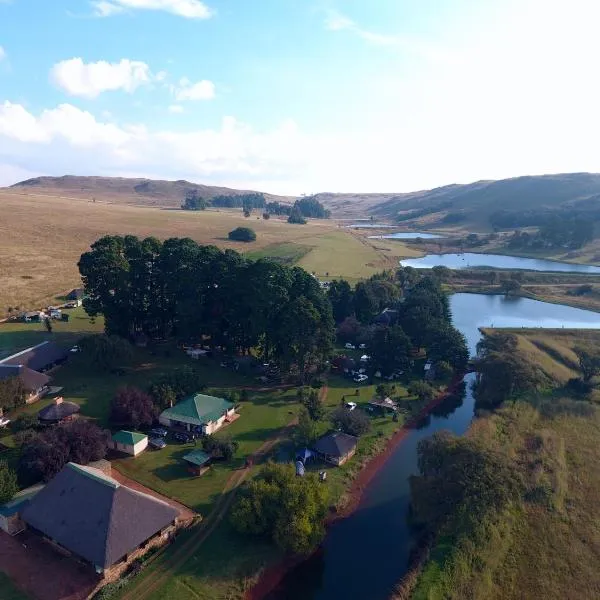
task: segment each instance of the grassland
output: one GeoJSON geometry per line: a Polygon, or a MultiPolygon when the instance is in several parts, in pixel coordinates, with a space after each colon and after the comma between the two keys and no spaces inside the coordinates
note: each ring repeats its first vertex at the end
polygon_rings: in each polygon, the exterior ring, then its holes
{"type": "Polygon", "coordinates": [[[559,330],[515,330],[521,350],[528,360],[552,376],[558,387],[509,402],[493,413],[475,420],[468,434],[488,449],[505,455],[521,476],[524,487],[521,501],[501,513],[481,520],[479,537],[461,541],[460,548],[454,544],[461,532],[447,532],[435,545],[411,597],[417,600],[471,598],[475,600],[516,600],[522,598],[574,599],[591,600],[600,597],[600,573],[597,568],[600,560],[600,466],[597,451],[600,441],[600,409],[595,401],[569,398],[561,386],[565,379],[578,374],[573,347],[583,343],[600,345],[599,332],[559,330]]]}

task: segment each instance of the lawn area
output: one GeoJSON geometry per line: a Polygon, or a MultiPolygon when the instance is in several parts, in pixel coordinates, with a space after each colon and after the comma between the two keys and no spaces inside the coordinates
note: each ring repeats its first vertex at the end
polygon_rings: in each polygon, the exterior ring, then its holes
{"type": "Polygon", "coordinates": [[[14,586],[12,582],[6,574],[0,571],[0,600],[29,600],[29,597],[22,592],[18,590],[14,586]]]}
{"type": "Polygon", "coordinates": [[[51,340],[63,345],[71,345],[84,336],[91,333],[101,333],[104,328],[104,318],[100,317],[92,320],[81,307],[64,311],[71,317],[68,322],[52,320],[53,332],[48,333],[43,323],[8,322],[0,323],[0,358],[4,357],[47,340],[51,340]]]}

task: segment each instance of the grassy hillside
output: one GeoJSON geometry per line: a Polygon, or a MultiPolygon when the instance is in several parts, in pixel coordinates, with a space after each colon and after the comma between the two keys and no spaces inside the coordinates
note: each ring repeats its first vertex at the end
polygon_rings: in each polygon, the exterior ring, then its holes
{"type": "MultiPolygon", "coordinates": [[[[597,449],[600,443],[600,411],[597,394],[591,399],[572,399],[560,385],[568,378],[578,374],[572,347],[583,342],[600,346],[599,332],[515,330],[522,355],[550,375],[558,387],[507,403],[494,412],[474,420],[467,438],[482,452],[505,461],[520,482],[521,490],[518,499],[499,509],[472,515],[477,525],[466,530],[461,528],[461,518],[452,520],[453,526],[440,528],[428,559],[409,597],[416,600],[451,599],[517,600],[522,598],[573,599],[590,600],[600,597],[600,576],[597,566],[600,560],[600,463],[597,459],[597,449]]],[[[409,591],[405,589],[396,597],[406,599],[409,591]]]]}

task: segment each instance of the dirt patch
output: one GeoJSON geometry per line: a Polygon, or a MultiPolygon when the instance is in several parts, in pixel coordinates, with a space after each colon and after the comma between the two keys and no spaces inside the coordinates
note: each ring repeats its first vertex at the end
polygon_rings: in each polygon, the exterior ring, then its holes
{"type": "Polygon", "coordinates": [[[96,586],[98,579],[89,566],[81,564],[72,558],[61,555],[40,537],[28,530],[14,537],[0,531],[0,570],[6,573],[17,587],[34,600],[84,600],[96,586]]]}

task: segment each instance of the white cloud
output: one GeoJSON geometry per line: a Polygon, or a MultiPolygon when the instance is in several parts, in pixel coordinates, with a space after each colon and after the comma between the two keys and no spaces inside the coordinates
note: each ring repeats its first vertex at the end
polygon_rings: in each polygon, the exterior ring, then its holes
{"type": "Polygon", "coordinates": [[[168,106],[168,111],[171,113],[175,114],[184,112],[184,107],[180,105],[175,104],[168,106]]]}
{"type": "Polygon", "coordinates": [[[128,10],[147,10],[162,11],[186,18],[195,19],[208,19],[213,15],[213,11],[203,2],[199,0],[92,0],[91,4],[94,9],[94,15],[100,17],[107,17],[128,10]]]}
{"type": "Polygon", "coordinates": [[[85,64],[81,58],[73,58],[58,63],[53,66],[50,73],[50,77],[53,83],[70,95],[88,98],[94,98],[105,91],[123,90],[130,93],[140,86],[150,83],[153,79],[150,69],[145,62],[123,59],[117,63],[109,63],[105,61],[101,61],[85,64]]]}
{"type": "Polygon", "coordinates": [[[178,101],[184,101],[189,100],[193,101],[204,100],[209,100],[215,98],[215,87],[214,83],[208,80],[202,80],[195,83],[186,78],[182,78],[179,82],[179,86],[173,86],[172,90],[175,97],[178,101]]]}
{"type": "Polygon", "coordinates": [[[1,61],[6,58],[7,55],[6,52],[2,46],[0,46],[0,61],[1,61]]]}

